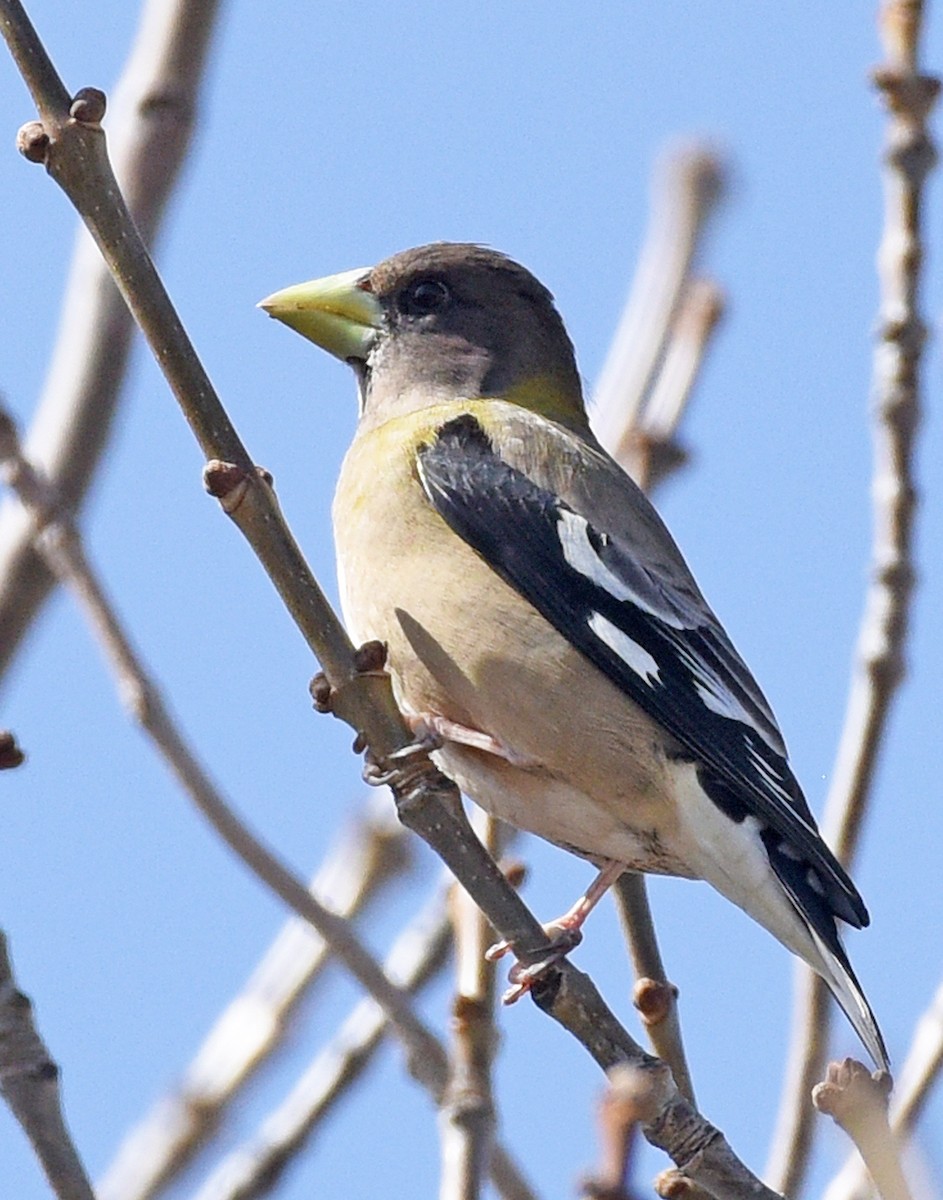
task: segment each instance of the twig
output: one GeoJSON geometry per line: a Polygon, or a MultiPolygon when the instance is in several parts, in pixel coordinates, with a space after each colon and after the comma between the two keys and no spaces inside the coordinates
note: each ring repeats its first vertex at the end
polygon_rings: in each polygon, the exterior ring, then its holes
{"type": "MultiPolygon", "coordinates": [[[[928,1008],[917,1023],[909,1052],[899,1075],[891,1101],[890,1124],[899,1145],[904,1145],[912,1133],[934,1085],[938,1081],[943,1070],[943,986],[941,984],[928,1008]]],[[[823,1200],[864,1200],[870,1191],[860,1156],[852,1154],[827,1188],[823,1200]]]]}
{"type": "MultiPolygon", "coordinates": [[[[905,670],[904,655],[913,585],[912,530],[916,500],[913,470],[914,444],[920,417],[920,364],[927,329],[918,312],[922,259],[921,206],[924,183],[936,159],[926,121],[939,90],[939,80],[918,70],[918,50],[922,13],[921,0],[884,0],[881,11],[881,30],[887,62],[873,74],[890,115],[884,158],[885,225],[879,254],[881,305],[872,387],[874,412],[873,539],[871,578],[861,623],[845,717],[823,818],[823,835],[846,867],[853,860],[893,699],[905,670]]],[[[825,1064],[831,1008],[823,981],[800,965],[794,1006],[793,1033],[778,1119],[766,1174],[782,1191],[797,1193],[809,1162],[814,1114],[807,1099],[825,1064]]]]}
{"type": "MultiPolygon", "coordinates": [[[[147,676],[91,570],[72,520],[57,515],[53,491],[24,459],[9,415],[0,410],[0,465],[9,484],[28,507],[37,526],[36,543],[57,577],[75,592],[114,665],[126,703],[130,703],[192,799],[230,848],[278,895],[312,927],[374,999],[383,1023],[391,1026],[406,1049],[408,1069],[441,1105],[448,1075],[445,1052],[435,1036],[413,1012],[408,988],[396,985],[363,947],[342,918],[324,906],[241,824],[208,779],[166,713],[157,690],[147,676]]],[[[498,1179],[507,1183],[507,1200],[527,1200],[529,1192],[508,1154],[504,1151],[491,1166],[498,1179]]],[[[417,984],[438,956],[431,953],[415,967],[417,984]]],[[[204,1115],[188,1111],[186,1116],[204,1123],[204,1115]]],[[[173,1134],[183,1143],[187,1129],[176,1129],[173,1134]]],[[[165,1180],[152,1177],[149,1183],[152,1191],[165,1180]]],[[[407,936],[402,943],[410,950],[413,939],[407,936]]]]}
{"type": "MultiPolygon", "coordinates": [[[[46,380],[27,442],[28,454],[54,484],[72,512],[78,509],[105,450],[126,374],[134,323],[101,256],[83,228],[79,230],[63,301],[59,329],[46,380]]],[[[197,114],[198,97],[219,5],[217,0],[148,0],[144,7],[137,36],[116,89],[109,117],[109,139],[114,166],[135,222],[145,242],[153,243],[188,149],[197,114]]],[[[0,507],[0,663],[2,675],[51,586],[51,577],[32,549],[29,521],[18,504],[0,507]]]]}
{"type": "Polygon", "coordinates": [[[637,426],[637,417],[659,369],[706,222],[723,189],[722,165],[716,154],[704,145],[695,144],[673,151],[660,166],[654,189],[648,228],[629,296],[597,383],[591,415],[596,435],[618,460],[623,461],[623,433],[637,426]]]}
{"type": "Polygon", "coordinates": [[[629,945],[636,978],[634,1000],[654,1052],[669,1065],[679,1089],[693,1104],[695,1100],[693,1085],[684,1050],[677,1008],[678,989],[667,977],[656,936],[646,893],[644,877],[634,872],[625,872],[614,886],[617,908],[629,945]]]}
{"type": "MultiPolygon", "coordinates": [[[[477,905],[460,886],[452,892],[450,908],[454,930],[457,986],[452,1015],[452,1035],[449,1051],[449,1078],[439,1115],[442,1167],[439,1200],[479,1200],[487,1176],[495,1127],[495,1115],[490,1070],[498,1039],[494,1016],[495,990],[495,967],[484,956],[495,935],[477,905]]],[[[493,857],[499,857],[499,826],[493,818],[477,811],[474,818],[478,834],[493,857]]]]}
{"type": "MultiPolygon", "coordinates": [[[[713,284],[681,278],[676,284],[677,297],[682,296],[680,307],[666,304],[662,313],[665,329],[649,329],[649,340],[668,345],[667,351],[654,376],[650,393],[618,415],[614,406],[619,389],[614,365],[609,372],[607,408],[595,410],[594,419],[603,418],[601,440],[645,491],[652,489],[686,459],[675,437],[721,310],[720,293],[713,284]]],[[[694,1103],[693,1085],[686,1061],[677,1010],[677,988],[667,978],[659,950],[643,875],[626,872],[616,884],[615,897],[637,976],[635,1000],[654,1051],[672,1066],[680,1091],[694,1103]]],[[[687,231],[690,243],[684,265],[687,269],[710,204],[715,202],[720,188],[719,165],[692,152],[691,160],[679,159],[669,178],[675,190],[669,189],[664,206],[669,214],[683,214],[677,234],[687,231]],[[704,180],[706,170],[710,186],[704,180]]],[[[635,318],[630,318],[640,285],[638,278],[615,340],[634,335],[635,318]]],[[[670,241],[671,222],[666,234],[650,234],[649,255],[671,254],[675,245],[660,246],[661,236],[670,241]]],[[[618,361],[615,346],[609,358],[618,361]]]]}
{"type": "Polygon", "coordinates": [[[882,1200],[912,1200],[902,1172],[898,1150],[887,1119],[887,1102],[891,1084],[890,1076],[885,1072],[877,1072],[872,1076],[862,1064],[850,1058],[840,1063],[829,1063],[825,1081],[813,1088],[813,1102],[817,1110],[831,1116],[853,1141],[865,1163],[882,1200]]]}
{"type": "Polygon", "coordinates": [[[14,734],[7,730],[0,730],[0,770],[13,769],[21,765],[25,760],[25,754],[18,745],[14,734]]]}
{"type": "MultiPolygon", "coordinates": [[[[268,949],[238,996],[224,1009],[176,1087],[160,1099],[126,1136],[96,1189],[99,1200],[148,1200],[181,1172],[217,1128],[231,1103],[287,1034],[299,1000],[308,995],[329,959],[328,946],[306,921],[290,917],[268,949]]],[[[408,865],[409,855],[401,826],[396,823],[389,805],[377,804],[350,826],[315,876],[310,888],[330,910],[349,918],[408,865]]]]}
{"type": "Polygon", "coordinates": [[[629,1188],[628,1181],[638,1128],[648,1117],[650,1075],[630,1066],[618,1066],[608,1073],[608,1085],[599,1104],[597,1119],[601,1148],[599,1168],[593,1175],[583,1180],[580,1187],[583,1200],[635,1200],[629,1188]]]}
{"type": "MultiPolygon", "coordinates": [[[[435,849],[525,964],[543,959],[549,945],[545,932],[507,882],[462,815],[457,788],[426,757],[390,758],[411,745],[412,735],[396,707],[387,675],[358,672],[355,651],[307,566],[276,505],[269,482],[256,471],[210,383],[130,219],[111,172],[99,123],[105,98],[76,99],[74,112],[66,108],[67,94],[18,0],[0,0],[0,25],[43,118],[22,130],[21,147],[34,160],[43,162],[77,208],[93,234],[202,448],[214,460],[207,469],[208,483],[255,551],[334,689],[336,713],[362,735],[378,763],[386,768],[401,820],[435,849]]],[[[264,863],[268,885],[327,938],[352,974],[383,1004],[409,1050],[412,1068],[419,1071],[431,1050],[428,1030],[416,1019],[402,990],[394,987],[341,920],[329,912],[226,811],[212,813],[215,829],[258,870],[264,863]]],[[[716,1196],[737,1197],[772,1195],[736,1158],[720,1134],[672,1087],[662,1089],[660,1116],[646,1127],[646,1136],[716,1196]]],[[[652,1062],[611,1014],[589,979],[565,960],[555,966],[531,993],[538,1004],[575,1036],[605,1070],[621,1061],[652,1062]]]]}
{"type": "Polygon", "coordinates": [[[655,379],[649,396],[640,413],[636,428],[627,431],[620,440],[622,451],[621,463],[645,491],[651,491],[687,461],[687,452],[677,438],[677,431],[688,405],[694,385],[701,371],[715,330],[723,314],[723,296],[717,285],[707,279],[691,279],[684,290],[682,301],[670,334],[663,363],[655,379]]]}
{"type": "Polygon", "coordinates": [[[72,519],[56,513],[53,492],[21,454],[10,417],[0,410],[0,461],[7,481],[30,511],[37,526],[36,544],[55,575],[68,585],[81,605],[113,667],[124,702],[132,709],[197,807],[233,852],[290,908],[312,926],[363,987],[382,1005],[404,1046],[415,1074],[427,1083],[437,1100],[441,1097],[442,1080],[424,1067],[437,1042],[433,1034],[415,1013],[410,996],[387,979],[380,966],[356,936],[348,922],[325,907],[281,861],[249,831],[224,800],[175,725],[92,570],[72,519]]]}
{"type": "MultiPolygon", "coordinates": [[[[374,1001],[366,997],[357,1005],[330,1043],[321,1051],[284,1101],[272,1112],[249,1143],[226,1156],[199,1190],[194,1200],[247,1200],[264,1195],[278,1180],[281,1170],[299,1151],[350,1085],[362,1074],[388,1028],[386,1017],[374,1001]]],[[[441,966],[450,941],[450,928],[441,889],[398,937],[384,963],[387,974],[410,992],[419,990],[441,966]]],[[[505,1148],[496,1145],[491,1164],[491,1178],[502,1200],[534,1200],[534,1195],[505,1148]]],[[[446,1056],[440,1046],[439,1053],[444,1077],[446,1056]]],[[[455,886],[448,880],[442,887],[455,886]]]]}
{"type": "Polygon", "coordinates": [[[59,1071],[34,1025],[31,1001],[16,986],[5,935],[0,930],[0,1093],[29,1139],[57,1200],[95,1200],[91,1185],[65,1123],[60,1103],[59,1071]]]}

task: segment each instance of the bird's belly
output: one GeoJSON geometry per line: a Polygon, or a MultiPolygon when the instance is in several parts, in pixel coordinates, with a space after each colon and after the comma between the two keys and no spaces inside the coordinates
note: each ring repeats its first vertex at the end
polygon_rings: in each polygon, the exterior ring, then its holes
{"type": "Polygon", "coordinates": [[[610,858],[638,871],[690,877],[690,868],[674,853],[669,832],[655,805],[599,803],[567,780],[538,767],[521,767],[465,746],[448,745],[434,756],[443,770],[485,811],[515,827],[527,831],[598,864],[610,858]]]}
{"type": "MultiPolygon", "coordinates": [[[[505,582],[451,530],[427,502],[403,455],[402,477],[380,491],[368,487],[371,476],[350,459],[360,451],[355,442],[340,479],[336,509],[346,515],[335,527],[344,614],[353,639],[385,641],[396,698],[408,714],[430,713],[491,736],[507,748],[511,760],[450,743],[441,752],[442,766],[482,808],[511,823],[593,859],[616,859],[638,869],[684,875],[691,874],[674,851],[679,827],[671,792],[669,737],[505,582]]],[[[387,445],[385,478],[389,482],[396,449],[387,445]]]]}

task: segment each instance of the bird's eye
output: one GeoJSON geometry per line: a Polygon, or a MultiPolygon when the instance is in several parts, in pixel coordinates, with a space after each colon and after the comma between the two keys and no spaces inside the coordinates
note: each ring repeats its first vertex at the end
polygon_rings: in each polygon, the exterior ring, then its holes
{"type": "Polygon", "coordinates": [[[442,281],[427,279],[416,282],[404,290],[399,297],[398,305],[401,311],[410,315],[423,315],[441,309],[450,300],[450,291],[442,281]]]}

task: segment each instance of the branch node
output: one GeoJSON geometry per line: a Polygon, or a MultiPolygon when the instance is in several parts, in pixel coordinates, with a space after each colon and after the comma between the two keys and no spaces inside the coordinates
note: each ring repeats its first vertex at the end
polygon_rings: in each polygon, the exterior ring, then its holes
{"type": "Polygon", "coordinates": [[[664,1200],[686,1200],[699,1192],[693,1181],[678,1168],[670,1168],[661,1172],[654,1178],[653,1185],[656,1194],[664,1200]]]}
{"type": "Polygon", "coordinates": [[[84,125],[95,126],[99,125],[105,114],[106,108],[106,95],[102,90],[92,87],[84,87],[75,94],[70,109],[70,116],[76,121],[84,125]]]}
{"type": "Polygon", "coordinates": [[[511,887],[518,890],[522,887],[527,877],[528,871],[527,865],[519,859],[510,859],[501,863],[501,869],[511,887]]]}
{"type": "Polygon", "coordinates": [[[921,123],[926,119],[940,92],[941,82],[938,77],[927,75],[917,75],[893,66],[879,66],[871,72],[872,81],[883,94],[889,109],[896,115],[904,116],[921,123]]]}
{"type": "Polygon", "coordinates": [[[219,500],[224,511],[230,516],[238,508],[245,496],[250,482],[250,477],[243,467],[216,459],[208,461],[203,472],[203,480],[206,491],[219,500]]]}
{"type": "Polygon", "coordinates": [[[679,993],[677,986],[667,981],[661,981],[641,976],[636,982],[633,994],[633,1004],[640,1014],[643,1024],[649,1028],[659,1025],[672,1013],[674,1003],[679,993]]]}
{"type": "Polygon", "coordinates": [[[892,1081],[888,1071],[876,1071],[872,1074],[865,1065],[850,1057],[838,1062],[828,1063],[825,1080],[816,1085],[812,1093],[813,1104],[818,1111],[833,1118],[847,1132],[859,1120],[863,1109],[878,1106],[886,1112],[892,1081]]]}
{"type": "MultiPolygon", "coordinates": [[[[321,714],[330,714],[332,711],[333,689],[326,675],[322,671],[314,675],[309,684],[309,690],[315,710],[321,714]]],[[[364,747],[356,748],[354,753],[360,753],[364,747]]],[[[358,734],[358,739],[362,736],[358,734]]]]}
{"type": "Polygon", "coordinates": [[[378,640],[371,640],[358,647],[354,652],[353,660],[355,670],[360,674],[370,674],[384,672],[386,666],[388,651],[386,644],[378,640]]]}
{"type": "Polygon", "coordinates": [[[42,123],[37,121],[32,121],[23,125],[18,131],[16,141],[17,149],[28,161],[39,164],[45,164],[50,144],[49,137],[42,123]]]}
{"type": "Polygon", "coordinates": [[[0,770],[12,769],[21,765],[25,760],[25,754],[18,745],[14,734],[8,730],[0,730],[0,770]]]}

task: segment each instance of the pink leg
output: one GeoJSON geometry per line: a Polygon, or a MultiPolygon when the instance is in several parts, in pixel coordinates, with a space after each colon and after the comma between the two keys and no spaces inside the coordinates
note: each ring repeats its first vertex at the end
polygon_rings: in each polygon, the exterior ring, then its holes
{"type": "MultiPolygon", "coordinates": [[[[537,963],[526,966],[518,963],[511,969],[509,976],[512,986],[503,997],[504,1004],[512,1004],[526,993],[545,970],[565,955],[578,944],[582,937],[582,927],[590,913],[612,885],[626,869],[623,863],[608,860],[600,869],[597,875],[583,896],[561,917],[543,926],[553,947],[548,955],[537,963]]],[[[508,941],[501,941],[490,947],[486,954],[488,961],[495,961],[514,949],[508,941]]]]}
{"type": "Polygon", "coordinates": [[[506,760],[512,764],[520,766],[528,765],[528,760],[517,754],[507,745],[491,735],[459,724],[445,717],[432,713],[422,713],[407,718],[408,724],[420,742],[429,741],[438,746],[446,742],[450,742],[470,747],[506,760]]]}

